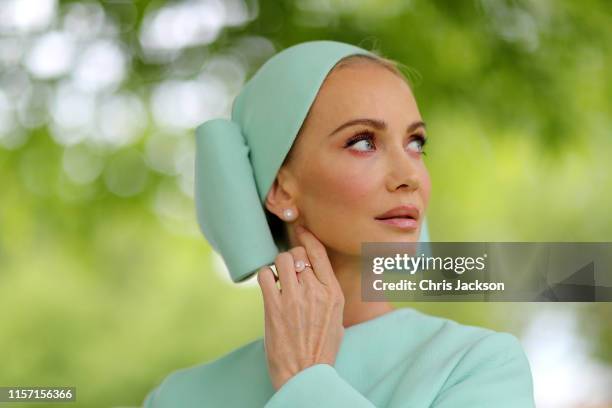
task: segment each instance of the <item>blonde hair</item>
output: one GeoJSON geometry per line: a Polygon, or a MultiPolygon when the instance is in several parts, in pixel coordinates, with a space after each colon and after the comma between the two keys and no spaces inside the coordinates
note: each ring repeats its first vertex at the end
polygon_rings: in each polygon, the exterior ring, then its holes
{"type": "MultiPolygon", "coordinates": [[[[342,58],[330,71],[330,73],[334,71],[343,67],[355,65],[361,63],[374,63],[379,65],[387,69],[391,72],[395,74],[402,79],[407,80],[407,79],[400,70],[399,66],[405,67],[404,65],[394,60],[386,58],[376,54],[375,56],[362,54],[355,54],[357,55],[352,55],[342,58]]],[[[410,84],[409,79],[407,82],[410,84]]]]}
{"type": "MultiPolygon", "coordinates": [[[[375,51],[371,51],[374,55],[355,54],[347,56],[339,60],[329,72],[326,78],[333,72],[345,67],[368,63],[375,63],[387,69],[405,81],[409,86],[413,85],[411,79],[403,74],[399,67],[407,69],[409,74],[417,72],[396,61],[381,56],[375,51]]],[[[264,211],[275,242],[281,251],[286,251],[290,249],[286,223],[277,216],[269,211],[264,207],[264,211]]],[[[281,166],[285,166],[291,159],[295,142],[302,132],[311,114],[309,110],[294,140],[294,143],[286,156],[281,166]]]]}

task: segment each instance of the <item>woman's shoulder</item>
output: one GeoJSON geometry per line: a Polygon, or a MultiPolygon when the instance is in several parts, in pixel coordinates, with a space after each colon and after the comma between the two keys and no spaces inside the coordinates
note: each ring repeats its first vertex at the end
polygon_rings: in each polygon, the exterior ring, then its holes
{"type": "MultiPolygon", "coordinates": [[[[387,376],[390,369],[395,371],[402,366],[400,384],[411,384],[406,389],[412,392],[401,397],[420,399],[414,392],[421,392],[424,399],[432,392],[436,397],[435,406],[471,406],[470,401],[489,401],[503,398],[507,401],[499,406],[518,406],[533,407],[533,387],[530,365],[519,339],[513,334],[474,325],[464,324],[450,318],[435,316],[413,309],[408,309],[391,316],[378,327],[371,328],[368,339],[380,342],[378,349],[367,363],[369,367],[375,367],[375,362],[386,359],[389,363],[374,374],[382,377],[387,376]]],[[[365,340],[354,340],[362,347],[365,340]]],[[[352,347],[352,355],[359,347],[352,347]]]]}
{"type": "MultiPolygon", "coordinates": [[[[271,386],[268,377],[263,342],[263,338],[258,338],[216,359],[185,368],[175,370],[164,378],[158,386],[147,395],[143,407],[148,408],[158,408],[178,406],[204,406],[201,404],[233,406],[227,403],[248,393],[249,389],[258,392],[257,390],[267,391],[271,386]],[[232,388],[241,388],[241,393],[233,392],[232,388]]],[[[250,397],[256,399],[257,395],[250,394],[250,397]]]]}
{"type": "Polygon", "coordinates": [[[513,389],[525,397],[526,406],[531,406],[529,401],[533,385],[530,364],[519,338],[511,333],[468,324],[463,324],[449,318],[434,316],[414,310],[406,317],[412,322],[408,326],[418,327],[422,329],[420,337],[422,344],[412,349],[429,361],[425,363],[438,367],[438,373],[444,372],[446,377],[442,390],[458,387],[459,382],[466,387],[472,382],[477,389],[478,384],[489,385],[491,391],[502,386],[513,389]]]}
{"type": "Polygon", "coordinates": [[[407,328],[418,329],[419,339],[430,347],[443,349],[453,353],[460,353],[485,354],[493,352],[498,352],[504,355],[510,354],[523,353],[522,345],[517,337],[512,333],[469,324],[464,324],[452,319],[428,314],[411,308],[405,315],[407,328]]]}
{"type": "Polygon", "coordinates": [[[529,372],[529,364],[521,343],[517,337],[511,333],[459,322],[453,319],[433,315],[411,308],[401,308],[378,321],[350,328],[345,335],[348,341],[342,360],[351,360],[354,355],[370,344],[377,344],[376,349],[372,349],[372,358],[377,359],[384,358],[385,353],[401,356],[408,362],[416,361],[427,367],[438,367],[444,369],[436,370],[436,374],[459,372],[464,369],[494,365],[502,365],[512,361],[529,372]]]}

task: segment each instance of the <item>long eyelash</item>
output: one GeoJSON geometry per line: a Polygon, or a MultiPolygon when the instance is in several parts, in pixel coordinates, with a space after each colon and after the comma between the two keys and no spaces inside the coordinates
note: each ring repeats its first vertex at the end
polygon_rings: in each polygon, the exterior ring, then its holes
{"type": "Polygon", "coordinates": [[[362,140],[368,140],[372,141],[374,140],[374,136],[372,132],[368,131],[362,131],[364,132],[360,132],[353,136],[346,142],[344,147],[348,147],[362,140]]]}
{"type": "Polygon", "coordinates": [[[422,149],[424,149],[427,143],[427,137],[420,133],[418,133],[413,136],[417,137],[415,138],[421,141],[421,153],[424,157],[425,156],[428,154],[422,149]]]}

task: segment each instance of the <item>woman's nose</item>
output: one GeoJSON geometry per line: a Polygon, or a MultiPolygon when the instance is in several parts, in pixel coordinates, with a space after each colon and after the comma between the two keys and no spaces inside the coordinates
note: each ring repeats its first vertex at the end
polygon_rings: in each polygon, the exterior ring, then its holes
{"type": "Polygon", "coordinates": [[[394,191],[401,187],[410,190],[416,190],[420,187],[420,183],[417,159],[411,156],[409,152],[404,148],[394,147],[389,154],[388,159],[389,162],[388,167],[387,187],[389,191],[394,191]]]}

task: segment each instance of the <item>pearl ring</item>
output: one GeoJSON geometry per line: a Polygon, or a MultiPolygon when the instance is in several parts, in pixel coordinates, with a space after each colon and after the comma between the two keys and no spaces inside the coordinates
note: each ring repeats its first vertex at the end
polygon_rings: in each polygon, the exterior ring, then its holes
{"type": "Polygon", "coordinates": [[[296,272],[301,272],[307,267],[311,267],[311,265],[309,263],[302,260],[297,260],[294,265],[295,265],[296,272]]]}

